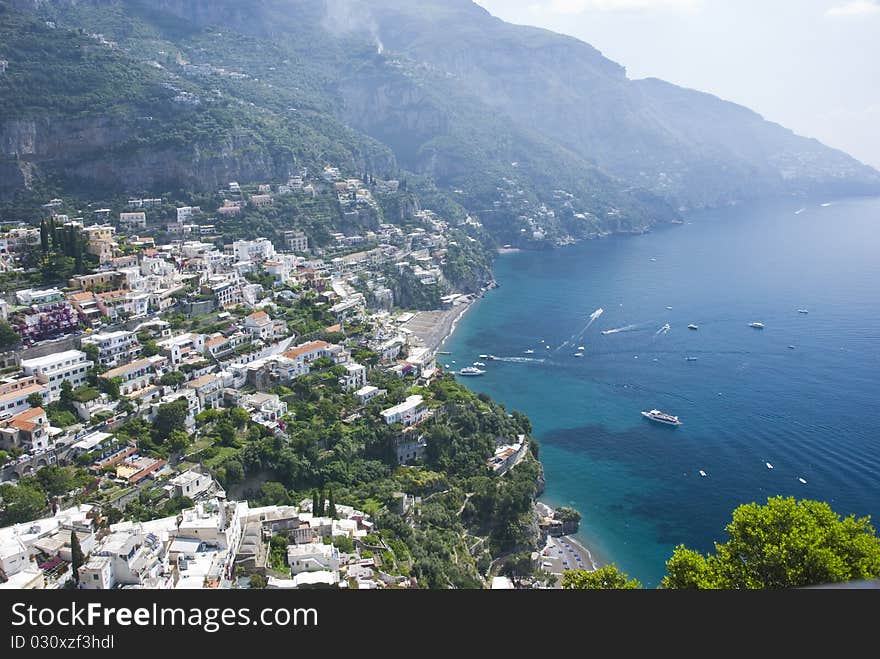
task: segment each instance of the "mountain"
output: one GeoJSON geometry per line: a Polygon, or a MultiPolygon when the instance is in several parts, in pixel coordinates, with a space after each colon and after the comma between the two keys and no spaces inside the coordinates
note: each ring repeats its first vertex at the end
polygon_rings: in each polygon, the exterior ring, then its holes
{"type": "Polygon", "coordinates": [[[678,209],[788,195],[873,193],[880,191],[880,174],[843,153],[798,136],[743,107],[656,80],[629,80],[624,69],[582,41],[543,30],[504,23],[468,0],[168,0],[7,0],[0,18],[0,58],[10,62],[0,81],[0,196],[14,197],[28,188],[52,190],[110,189],[128,192],[179,189],[211,190],[224,181],[254,182],[281,178],[295,167],[334,165],[349,173],[415,177],[436,191],[434,202],[476,214],[500,242],[564,241],[619,231],[641,231],[676,218],[678,209]]]}

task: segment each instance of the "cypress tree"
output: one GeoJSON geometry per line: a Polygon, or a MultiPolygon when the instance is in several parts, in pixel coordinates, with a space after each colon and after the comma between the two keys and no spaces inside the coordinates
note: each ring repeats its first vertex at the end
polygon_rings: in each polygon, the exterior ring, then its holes
{"type": "Polygon", "coordinates": [[[72,574],[74,582],[78,587],[79,583],[79,576],[78,571],[79,567],[83,565],[85,557],[78,538],[75,531],[71,531],[71,554],[72,574]]]}
{"type": "Polygon", "coordinates": [[[319,508],[321,507],[321,503],[319,499],[319,494],[317,489],[313,489],[312,496],[312,511],[313,515],[318,516],[321,514],[319,508]]]}
{"type": "Polygon", "coordinates": [[[329,489],[328,500],[328,516],[333,519],[337,518],[335,503],[332,487],[329,489]]]}
{"type": "Polygon", "coordinates": [[[41,249],[44,256],[48,253],[49,249],[49,238],[48,231],[45,220],[41,218],[40,229],[40,237],[41,249]]]}

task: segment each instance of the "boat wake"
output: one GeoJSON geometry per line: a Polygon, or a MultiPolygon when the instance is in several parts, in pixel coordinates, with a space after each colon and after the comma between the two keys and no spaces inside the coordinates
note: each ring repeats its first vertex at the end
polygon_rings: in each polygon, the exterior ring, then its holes
{"type": "Polygon", "coordinates": [[[620,333],[629,332],[639,329],[639,324],[631,324],[626,326],[619,328],[604,330],[600,333],[603,335],[611,335],[620,333]]]}
{"type": "Polygon", "coordinates": [[[660,334],[664,335],[667,333],[671,330],[671,326],[668,323],[664,325],[655,333],[655,336],[662,335],[660,334]]]}
{"type": "Polygon", "coordinates": [[[569,345],[572,345],[580,341],[595,321],[604,314],[604,308],[599,308],[590,314],[588,322],[581,331],[571,336],[570,339],[561,344],[556,350],[557,352],[569,345]]]}
{"type": "Polygon", "coordinates": [[[546,359],[540,359],[524,357],[495,357],[494,361],[504,362],[509,363],[534,363],[541,364],[546,362],[546,359]]]}
{"type": "Polygon", "coordinates": [[[799,215],[805,211],[806,209],[807,208],[802,208],[795,212],[795,215],[799,215]]]}

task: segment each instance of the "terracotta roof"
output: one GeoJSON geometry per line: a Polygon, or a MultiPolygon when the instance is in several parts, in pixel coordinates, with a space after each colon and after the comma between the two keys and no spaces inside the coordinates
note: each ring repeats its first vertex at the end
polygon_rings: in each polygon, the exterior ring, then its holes
{"type": "Polygon", "coordinates": [[[141,359],[130,363],[107,371],[101,375],[102,378],[109,379],[115,377],[124,375],[134,370],[141,368],[151,367],[152,363],[149,359],[141,359]]]}
{"type": "Polygon", "coordinates": [[[76,302],[90,300],[94,298],[94,293],[90,292],[82,292],[80,293],[76,293],[69,295],[69,300],[76,302]]]}
{"type": "Polygon", "coordinates": [[[325,328],[325,331],[330,333],[339,332],[343,329],[341,324],[335,324],[325,328]]]}
{"type": "Polygon", "coordinates": [[[284,353],[282,355],[293,360],[305,354],[328,348],[331,347],[329,343],[322,341],[314,341],[295,348],[284,353]]]}
{"type": "Polygon", "coordinates": [[[103,299],[108,299],[112,298],[125,297],[129,291],[119,289],[119,290],[111,291],[103,293],[99,293],[98,296],[103,299]]]}
{"type": "Polygon", "coordinates": [[[264,311],[259,311],[251,314],[246,318],[256,320],[261,320],[265,318],[267,319],[269,318],[268,314],[264,311]]]}
{"type": "Polygon", "coordinates": [[[207,374],[189,382],[186,386],[189,388],[195,389],[200,387],[214,382],[218,379],[216,375],[211,374],[207,374]]]}
{"type": "Polygon", "coordinates": [[[14,400],[22,397],[26,397],[34,393],[39,393],[47,389],[43,385],[37,384],[33,384],[10,392],[9,393],[0,395],[0,403],[5,403],[11,400],[14,400]]]}
{"type": "Polygon", "coordinates": [[[206,341],[205,344],[206,348],[209,348],[228,342],[227,338],[223,336],[215,337],[206,341]]]}

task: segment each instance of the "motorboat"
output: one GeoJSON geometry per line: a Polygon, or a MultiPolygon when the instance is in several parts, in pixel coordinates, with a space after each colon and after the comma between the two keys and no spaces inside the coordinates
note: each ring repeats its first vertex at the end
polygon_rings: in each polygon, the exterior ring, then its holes
{"type": "Polygon", "coordinates": [[[765,325],[763,323],[759,322],[753,322],[749,324],[749,326],[755,329],[764,329],[765,325]]]}
{"type": "Polygon", "coordinates": [[[698,325],[694,324],[689,324],[688,327],[688,329],[693,330],[697,330],[699,329],[698,325]]]}
{"type": "Polygon", "coordinates": [[[466,367],[459,370],[459,375],[464,376],[479,376],[484,375],[486,371],[473,367],[466,367]]]}
{"type": "Polygon", "coordinates": [[[663,412],[655,409],[647,412],[645,411],[640,412],[642,415],[650,420],[667,425],[678,426],[682,424],[678,417],[663,412]]]}

